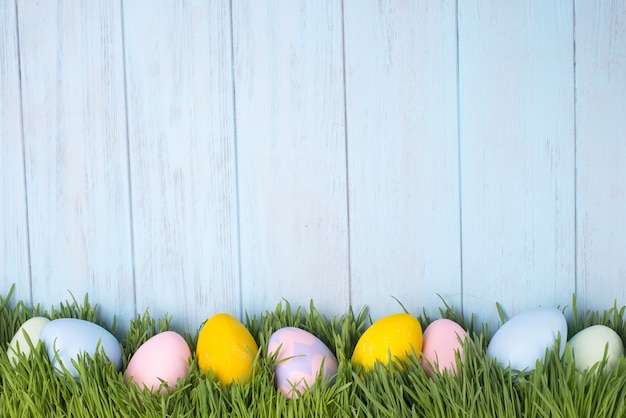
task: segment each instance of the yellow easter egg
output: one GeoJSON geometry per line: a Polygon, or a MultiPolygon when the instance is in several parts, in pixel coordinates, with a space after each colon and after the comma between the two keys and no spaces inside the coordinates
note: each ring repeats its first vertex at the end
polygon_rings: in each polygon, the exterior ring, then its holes
{"type": "Polygon", "coordinates": [[[258,347],[253,337],[243,324],[229,314],[221,313],[214,316],[207,320],[199,333],[196,350],[199,367],[205,371],[212,370],[215,378],[222,386],[232,383],[246,383],[251,379],[253,362],[258,351],[258,347]]]}
{"type": "Polygon", "coordinates": [[[383,318],[377,321],[366,330],[357,343],[352,358],[352,362],[353,366],[362,366],[367,370],[373,369],[375,362],[378,361],[384,364],[388,364],[389,360],[395,361],[400,360],[404,360],[414,352],[419,356],[422,349],[422,329],[418,320],[414,317],[408,314],[395,314],[383,318]]]}

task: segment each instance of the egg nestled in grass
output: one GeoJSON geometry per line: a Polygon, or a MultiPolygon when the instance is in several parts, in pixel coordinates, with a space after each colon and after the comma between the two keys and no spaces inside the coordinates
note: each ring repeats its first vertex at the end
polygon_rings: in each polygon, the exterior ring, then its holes
{"type": "Polygon", "coordinates": [[[182,336],[172,331],[166,331],[153,336],[142,344],[133,355],[128,364],[126,371],[125,380],[127,384],[131,382],[136,383],[142,390],[145,386],[154,393],[168,391],[164,385],[170,388],[175,388],[179,379],[184,381],[189,369],[191,356],[191,352],[188,345],[182,336]]]}
{"type": "Polygon", "coordinates": [[[373,323],[363,334],[359,339],[355,347],[352,358],[352,363],[355,368],[361,366],[366,370],[372,370],[375,363],[389,364],[389,361],[402,362],[406,360],[408,356],[414,353],[419,357],[422,347],[422,329],[418,320],[408,313],[389,315],[373,323]]]}
{"type": "Polygon", "coordinates": [[[93,359],[97,353],[103,353],[108,361],[114,364],[117,371],[121,370],[122,360],[122,353],[119,341],[108,331],[99,325],[85,320],[70,318],[64,318],[51,321],[42,328],[39,339],[45,344],[48,357],[54,368],[60,373],[65,367],[73,377],[78,377],[78,372],[72,361],[77,361],[81,355],[88,355],[93,359]]]}
{"type": "Polygon", "coordinates": [[[323,381],[328,381],[332,386],[338,369],[338,361],[330,349],[319,339],[311,333],[295,327],[286,327],[278,330],[272,334],[268,342],[268,354],[275,357],[275,385],[289,398],[296,398],[310,390],[319,375],[323,381]]]}
{"type": "Polygon", "coordinates": [[[451,374],[456,375],[457,364],[456,359],[457,354],[463,360],[463,342],[467,335],[466,331],[458,324],[451,320],[442,318],[434,321],[427,326],[423,335],[422,362],[422,366],[428,376],[432,378],[435,372],[442,372],[447,369],[451,374]]]}
{"type": "Polygon", "coordinates": [[[23,354],[27,359],[31,354],[31,344],[34,349],[40,341],[40,336],[41,330],[51,321],[47,318],[43,317],[33,317],[24,322],[17,331],[10,342],[7,351],[7,355],[12,365],[16,365],[19,359],[19,353],[23,354]],[[30,339],[30,345],[28,342],[30,339]]]}
{"type": "Polygon", "coordinates": [[[573,336],[568,343],[574,360],[576,369],[582,371],[592,367],[603,360],[606,353],[606,362],[605,371],[609,372],[615,369],[619,360],[625,352],[623,343],[619,335],[612,329],[603,325],[594,325],[580,331],[573,336]]]}
{"type": "Polygon", "coordinates": [[[234,317],[225,313],[215,315],[207,320],[199,333],[196,350],[198,365],[202,370],[207,371],[211,370],[216,380],[223,386],[232,383],[246,383],[251,379],[253,363],[258,352],[258,347],[253,337],[244,325],[234,317]]]}
{"type": "Polygon", "coordinates": [[[567,324],[566,319],[562,312],[555,308],[539,308],[520,313],[503,324],[494,334],[488,346],[487,354],[504,368],[509,367],[516,371],[530,371],[535,369],[536,362],[545,359],[546,350],[551,350],[559,337],[559,357],[563,356],[567,339],[567,324]]]}

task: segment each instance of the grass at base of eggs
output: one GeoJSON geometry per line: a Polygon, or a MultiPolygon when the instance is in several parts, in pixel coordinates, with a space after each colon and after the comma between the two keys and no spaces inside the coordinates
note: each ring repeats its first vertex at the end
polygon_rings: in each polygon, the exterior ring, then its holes
{"type": "MultiPolygon", "coordinates": [[[[89,320],[114,331],[115,322],[109,327],[98,317],[97,306],[91,305],[86,297],[81,305],[75,299],[43,313],[40,307],[29,308],[21,302],[12,305],[9,297],[0,297],[0,415],[10,417],[359,417],[563,417],[586,416],[603,417],[626,416],[626,360],[621,358],[615,370],[603,372],[604,363],[582,374],[567,366],[569,351],[562,361],[554,351],[547,352],[543,362],[538,362],[536,370],[525,374],[515,374],[501,368],[486,355],[489,334],[484,326],[478,327],[473,319],[468,321],[446,304],[440,311],[441,317],[454,320],[470,331],[473,341],[465,341],[463,366],[458,360],[458,374],[453,376],[445,372],[432,380],[422,371],[420,360],[411,355],[405,364],[376,365],[372,371],[353,370],[349,356],[370,321],[366,309],[356,313],[351,309],[345,315],[329,319],[320,314],[312,303],[308,310],[299,307],[294,310],[286,301],[258,317],[246,317],[245,324],[262,349],[256,360],[256,373],[247,385],[229,385],[225,389],[199,369],[194,358],[186,378],[175,391],[159,395],[126,386],[122,375],[100,356],[80,358],[76,364],[80,378],[54,374],[43,346],[36,347],[30,361],[21,361],[14,369],[5,353],[8,343],[21,324],[31,317],[43,315],[52,318],[71,317],[89,320]],[[317,381],[313,392],[305,394],[296,400],[289,400],[274,388],[273,359],[265,352],[270,335],[276,330],[287,326],[295,326],[313,333],[337,354],[339,369],[335,384],[329,388],[325,382],[317,381]]],[[[150,337],[171,328],[170,318],[155,319],[146,313],[133,320],[121,341],[124,354],[124,369],[135,350],[150,337]]],[[[569,324],[571,335],[591,325],[601,324],[614,328],[623,339],[626,333],[623,309],[616,306],[604,312],[578,312],[573,300],[573,319],[569,324]]],[[[432,321],[425,313],[419,318],[424,328],[432,321]]],[[[196,336],[186,334],[185,339],[194,348],[196,336]]]]}

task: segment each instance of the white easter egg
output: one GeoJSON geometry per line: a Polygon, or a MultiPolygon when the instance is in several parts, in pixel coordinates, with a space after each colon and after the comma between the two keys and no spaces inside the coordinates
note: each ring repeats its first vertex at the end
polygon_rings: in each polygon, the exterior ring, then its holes
{"type": "Polygon", "coordinates": [[[604,358],[606,348],[607,359],[606,370],[610,371],[614,370],[617,365],[619,358],[624,355],[624,345],[619,335],[612,329],[606,326],[600,325],[594,325],[580,331],[572,337],[568,343],[575,362],[576,369],[582,371],[593,366],[604,358]]]}
{"type": "Polygon", "coordinates": [[[31,348],[27,341],[27,335],[33,347],[36,347],[40,339],[40,334],[43,327],[51,321],[44,317],[33,317],[24,322],[17,331],[10,342],[7,350],[7,354],[9,359],[13,365],[16,365],[19,359],[18,355],[21,351],[28,359],[31,353],[31,348]]]}
{"type": "Polygon", "coordinates": [[[567,324],[566,319],[561,311],[555,308],[539,308],[524,312],[515,316],[501,326],[493,336],[488,346],[488,355],[503,367],[509,366],[515,371],[526,371],[535,370],[537,360],[543,360],[547,350],[551,350],[556,340],[560,335],[559,356],[563,356],[567,339],[567,324]]]}

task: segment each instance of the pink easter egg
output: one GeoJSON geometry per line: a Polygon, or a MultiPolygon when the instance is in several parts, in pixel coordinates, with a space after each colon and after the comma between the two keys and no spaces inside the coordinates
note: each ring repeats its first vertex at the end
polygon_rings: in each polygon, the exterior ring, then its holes
{"type": "Polygon", "coordinates": [[[172,331],[165,331],[154,336],[141,345],[131,358],[126,371],[125,380],[128,385],[131,381],[136,384],[142,389],[147,386],[154,394],[158,391],[165,392],[166,388],[161,386],[163,380],[170,388],[175,388],[177,383],[178,379],[185,379],[190,366],[191,352],[188,345],[182,336],[172,331]]]}
{"type": "Polygon", "coordinates": [[[425,330],[423,336],[422,359],[422,366],[429,377],[433,377],[435,370],[442,372],[446,370],[450,371],[452,374],[456,374],[456,363],[455,352],[458,352],[462,359],[463,348],[461,343],[466,337],[466,332],[460,325],[453,321],[448,319],[438,319],[429,324],[425,330]]]}
{"type": "Polygon", "coordinates": [[[270,356],[276,354],[275,377],[275,386],[289,398],[297,398],[312,387],[319,373],[322,373],[322,380],[329,380],[330,384],[334,383],[338,368],[338,361],[329,348],[320,340],[309,332],[293,327],[288,327],[277,330],[268,340],[268,352],[270,356]]]}

